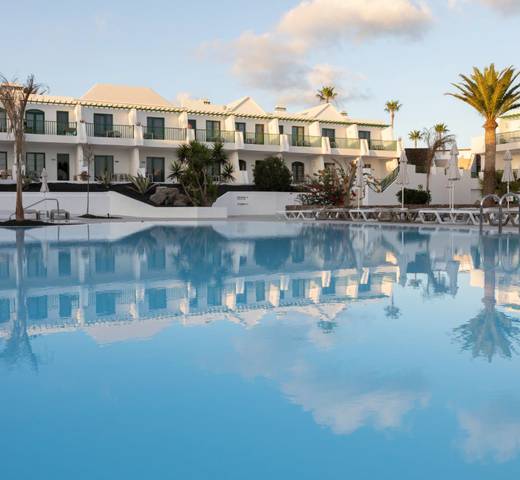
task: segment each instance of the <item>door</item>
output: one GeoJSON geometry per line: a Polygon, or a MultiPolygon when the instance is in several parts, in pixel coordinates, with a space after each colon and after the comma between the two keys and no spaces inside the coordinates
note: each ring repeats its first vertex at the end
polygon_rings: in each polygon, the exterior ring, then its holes
{"type": "Polygon", "coordinates": [[[195,119],[188,119],[188,129],[192,129],[195,130],[197,129],[197,120],[195,119]]]}
{"type": "Polygon", "coordinates": [[[293,126],[292,129],[292,143],[291,141],[292,146],[304,146],[304,127],[298,126],[293,126]]]}
{"type": "Polygon", "coordinates": [[[0,108],[0,132],[6,132],[7,130],[7,115],[5,110],[0,108]]]}
{"type": "Polygon", "coordinates": [[[147,117],[147,126],[145,136],[145,138],[154,139],[164,140],[165,136],[165,123],[164,118],[158,117],[147,117]]]}
{"type": "Polygon", "coordinates": [[[7,168],[8,164],[7,159],[7,152],[0,152],[0,172],[5,172],[5,175],[7,172],[7,168]]]}
{"type": "Polygon", "coordinates": [[[146,176],[154,182],[165,182],[165,159],[162,157],[147,157],[146,166],[146,176]]]}
{"type": "Polygon", "coordinates": [[[218,121],[207,120],[206,123],[206,141],[211,142],[215,142],[221,140],[220,127],[220,122],[218,121]]]}
{"type": "Polygon", "coordinates": [[[94,114],[93,118],[94,120],[94,136],[103,137],[111,136],[113,129],[113,114],[94,114]]]}
{"type": "Polygon", "coordinates": [[[41,153],[27,152],[26,157],[26,173],[28,177],[35,178],[39,178],[43,169],[45,166],[45,154],[41,153]]]}
{"type": "Polygon", "coordinates": [[[69,132],[68,127],[69,129],[69,112],[67,111],[57,111],[56,113],[57,125],[56,123],[57,129],[56,131],[57,135],[65,135],[69,132]]]}
{"type": "Polygon", "coordinates": [[[96,155],[94,158],[94,177],[97,179],[105,175],[109,175],[112,176],[114,172],[113,163],[113,156],[105,155],[96,155]]]}
{"type": "Polygon", "coordinates": [[[244,143],[250,143],[246,133],[246,123],[242,122],[236,122],[235,125],[235,129],[237,132],[241,132],[243,136],[244,143]]]}
{"type": "Polygon", "coordinates": [[[26,112],[26,133],[39,134],[45,134],[45,119],[44,112],[40,110],[31,109],[26,112]]]}
{"type": "Polygon", "coordinates": [[[57,181],[70,181],[70,167],[69,154],[63,154],[57,153],[57,181]]]}
{"type": "Polygon", "coordinates": [[[265,139],[264,130],[264,125],[262,124],[256,124],[255,127],[255,143],[258,144],[264,144],[265,139]]]}
{"type": "Polygon", "coordinates": [[[329,139],[331,148],[335,148],[336,147],[335,136],[335,129],[327,128],[323,128],[322,131],[322,136],[324,137],[328,137],[329,139]]]}
{"type": "Polygon", "coordinates": [[[305,177],[304,164],[301,162],[293,162],[292,165],[292,169],[293,183],[298,184],[298,183],[302,183],[305,181],[305,177]]]}
{"type": "Polygon", "coordinates": [[[358,135],[360,140],[366,139],[368,144],[369,149],[371,149],[371,132],[369,131],[359,131],[359,135],[358,135]]]}

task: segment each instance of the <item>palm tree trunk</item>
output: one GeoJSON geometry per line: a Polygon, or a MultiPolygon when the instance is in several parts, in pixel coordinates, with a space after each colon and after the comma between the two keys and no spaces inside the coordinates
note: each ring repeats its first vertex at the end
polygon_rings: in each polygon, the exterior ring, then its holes
{"type": "Polygon", "coordinates": [[[392,110],[391,115],[391,126],[393,130],[394,128],[394,122],[395,118],[395,114],[392,110]]]}
{"type": "Polygon", "coordinates": [[[485,130],[485,162],[483,188],[483,195],[494,194],[496,187],[496,129],[498,125],[494,119],[486,122],[484,126],[485,130]]]}
{"type": "Polygon", "coordinates": [[[24,216],[23,202],[22,195],[23,186],[22,169],[22,156],[19,148],[17,148],[16,157],[17,167],[16,190],[16,204],[15,215],[16,221],[24,221],[25,217],[24,216]]]}

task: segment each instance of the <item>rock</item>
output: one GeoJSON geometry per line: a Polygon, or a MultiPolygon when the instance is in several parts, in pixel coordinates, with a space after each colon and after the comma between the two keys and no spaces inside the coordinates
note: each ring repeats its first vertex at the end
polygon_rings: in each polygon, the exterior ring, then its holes
{"type": "Polygon", "coordinates": [[[187,196],[179,193],[175,198],[174,202],[174,206],[184,207],[186,206],[190,206],[190,202],[187,196]]]}
{"type": "Polygon", "coordinates": [[[175,204],[175,199],[180,195],[181,195],[178,188],[172,187],[159,186],[156,189],[155,193],[150,196],[150,201],[157,205],[167,206],[171,206],[175,204]]]}

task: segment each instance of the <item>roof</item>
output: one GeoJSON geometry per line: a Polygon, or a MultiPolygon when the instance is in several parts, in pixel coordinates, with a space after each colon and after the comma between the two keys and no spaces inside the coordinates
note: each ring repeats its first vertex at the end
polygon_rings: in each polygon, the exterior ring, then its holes
{"type": "Polygon", "coordinates": [[[321,104],[300,112],[292,113],[284,111],[266,112],[249,96],[242,98],[224,105],[212,104],[208,101],[191,99],[183,100],[182,105],[175,105],[148,87],[137,87],[107,84],[96,84],[80,98],[52,96],[46,95],[35,95],[30,98],[32,103],[68,105],[77,105],[106,108],[133,109],[151,111],[174,112],[185,112],[189,114],[220,116],[234,115],[241,118],[272,119],[309,123],[318,121],[322,123],[368,126],[379,128],[385,128],[389,126],[386,122],[354,119],[340,112],[331,104],[321,104]]]}

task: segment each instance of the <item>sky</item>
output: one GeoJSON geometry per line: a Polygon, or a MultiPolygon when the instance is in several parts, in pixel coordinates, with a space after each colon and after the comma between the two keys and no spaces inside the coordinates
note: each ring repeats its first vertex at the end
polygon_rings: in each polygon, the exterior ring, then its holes
{"type": "Polygon", "coordinates": [[[109,83],[151,87],[167,99],[175,101],[184,97],[205,98],[214,103],[225,103],[250,95],[268,112],[278,104],[287,105],[289,112],[316,105],[315,91],[323,84],[334,84],[339,92],[338,107],[356,119],[389,120],[384,107],[386,100],[397,99],[404,105],[396,118],[396,135],[407,139],[409,130],[426,128],[442,121],[457,135],[460,147],[469,146],[472,137],[480,135],[483,121],[470,107],[446,95],[460,73],[470,73],[474,66],[483,67],[493,62],[500,68],[511,65],[519,67],[517,30],[520,20],[520,0],[265,0],[254,2],[228,0],[210,1],[155,0],[151,2],[92,0],[88,2],[52,0],[44,3],[25,0],[23,9],[12,3],[3,12],[0,73],[9,78],[23,78],[31,72],[53,95],[80,96],[96,83],[109,83]]]}

